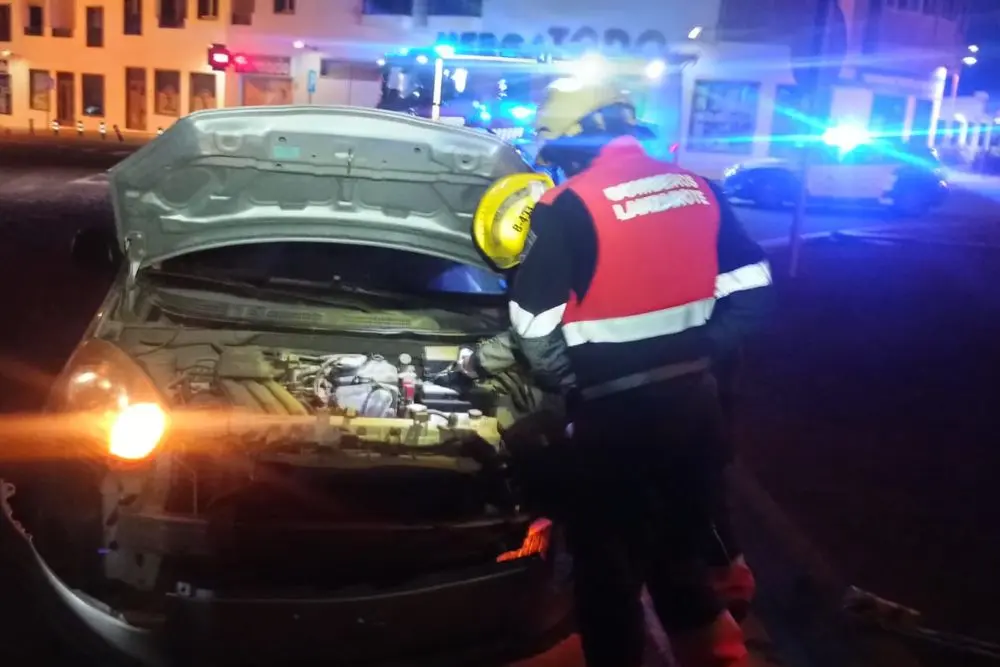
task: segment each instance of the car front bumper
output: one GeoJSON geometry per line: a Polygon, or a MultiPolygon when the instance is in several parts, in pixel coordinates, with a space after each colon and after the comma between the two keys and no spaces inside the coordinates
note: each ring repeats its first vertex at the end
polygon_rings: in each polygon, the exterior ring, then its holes
{"type": "Polygon", "coordinates": [[[556,551],[546,560],[532,558],[455,572],[376,593],[299,598],[266,596],[216,597],[210,591],[190,590],[166,596],[163,616],[140,627],[100,602],[71,589],[54,574],[35,549],[27,532],[16,522],[8,502],[14,488],[0,481],[0,559],[4,570],[15,575],[28,605],[38,606],[52,627],[71,648],[102,658],[102,664],[132,664],[156,666],[176,664],[289,664],[302,661],[339,665],[358,664],[373,665],[398,663],[436,665],[489,664],[541,651],[568,633],[570,598],[564,564],[556,551]]]}

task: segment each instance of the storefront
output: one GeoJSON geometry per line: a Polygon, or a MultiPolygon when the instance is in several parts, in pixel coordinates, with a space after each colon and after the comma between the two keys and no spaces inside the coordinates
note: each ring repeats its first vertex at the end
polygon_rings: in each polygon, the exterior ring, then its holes
{"type": "Polygon", "coordinates": [[[239,104],[245,106],[261,106],[288,105],[293,103],[293,84],[291,58],[287,57],[258,54],[247,54],[243,57],[249,58],[253,65],[253,71],[242,73],[239,78],[239,104]]]}
{"type": "Polygon", "coordinates": [[[5,59],[0,59],[0,115],[13,115],[13,110],[12,89],[8,61],[5,59]]]}

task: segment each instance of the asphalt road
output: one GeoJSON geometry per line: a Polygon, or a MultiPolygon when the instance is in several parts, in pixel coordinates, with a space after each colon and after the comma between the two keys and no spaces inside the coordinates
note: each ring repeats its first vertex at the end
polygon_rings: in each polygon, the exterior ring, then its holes
{"type": "MultiPolygon", "coordinates": [[[[1000,323],[995,294],[996,256],[954,247],[943,258],[937,249],[921,250],[914,256],[867,249],[806,248],[801,280],[781,283],[782,321],[752,349],[741,456],[763,485],[854,582],[926,610],[936,622],[989,635],[1000,623],[988,600],[1000,593],[995,567],[1000,558],[991,480],[1000,464],[989,415],[999,396],[986,381],[1000,362],[991,351],[1000,323]]],[[[0,284],[4,285],[0,334],[0,413],[35,409],[104,295],[104,280],[75,268],[69,260],[69,242],[79,226],[111,223],[103,169],[116,158],[101,148],[87,154],[54,150],[5,152],[0,144],[0,284]]],[[[804,231],[812,235],[849,230],[879,230],[918,241],[998,244],[992,199],[974,194],[951,210],[926,220],[892,220],[872,214],[810,214],[804,231]]],[[[787,233],[791,213],[742,209],[743,220],[753,236],[772,247],[779,273],[785,259],[779,242],[787,233]]],[[[578,648],[572,640],[530,667],[573,667],[580,664],[578,648]]]]}

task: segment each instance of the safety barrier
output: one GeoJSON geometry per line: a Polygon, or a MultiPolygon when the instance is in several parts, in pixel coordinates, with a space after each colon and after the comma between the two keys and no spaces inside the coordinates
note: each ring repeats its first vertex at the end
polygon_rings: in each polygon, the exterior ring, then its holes
{"type": "MultiPolygon", "coordinates": [[[[34,119],[29,119],[26,131],[9,128],[0,128],[0,136],[10,136],[19,135],[33,137],[42,137],[46,135],[57,138],[93,139],[95,132],[100,141],[108,141],[110,137],[120,143],[128,141],[139,142],[147,141],[153,138],[151,133],[128,131],[128,135],[118,124],[109,124],[103,120],[97,122],[96,127],[92,126],[88,128],[82,120],[78,120],[71,126],[67,126],[57,120],[49,122],[47,132],[41,129],[34,119]]],[[[161,136],[165,131],[164,127],[156,127],[155,136],[161,136]]]]}

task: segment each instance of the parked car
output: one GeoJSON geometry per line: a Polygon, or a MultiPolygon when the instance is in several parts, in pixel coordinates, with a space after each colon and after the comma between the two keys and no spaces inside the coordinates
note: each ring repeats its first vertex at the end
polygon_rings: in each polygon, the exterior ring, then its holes
{"type": "Polygon", "coordinates": [[[511,431],[535,410],[531,385],[520,375],[479,383],[450,381],[461,348],[507,329],[503,279],[476,252],[469,226],[480,196],[498,177],[531,169],[514,148],[492,135],[386,111],[312,106],[213,110],[191,114],[109,172],[117,233],[107,244],[98,229],[81,231],[73,251],[79,261],[95,267],[122,262],[109,294],[53,387],[45,422],[56,436],[22,477],[0,483],[0,554],[53,624],[78,646],[148,664],[228,664],[425,660],[434,665],[500,651],[528,651],[566,636],[570,606],[568,567],[556,525],[526,507],[509,464],[511,431]]]}
{"type": "MultiPolygon", "coordinates": [[[[813,203],[831,205],[870,205],[890,207],[901,214],[912,216],[924,214],[941,205],[947,197],[949,186],[936,154],[932,149],[918,149],[885,143],[861,144],[845,153],[835,146],[822,146],[812,152],[806,187],[807,197],[813,203]]],[[[726,193],[733,200],[747,202],[766,208],[774,208],[794,203],[799,193],[799,169],[795,159],[768,158],[744,161],[725,170],[723,184],[726,193]]]]}

